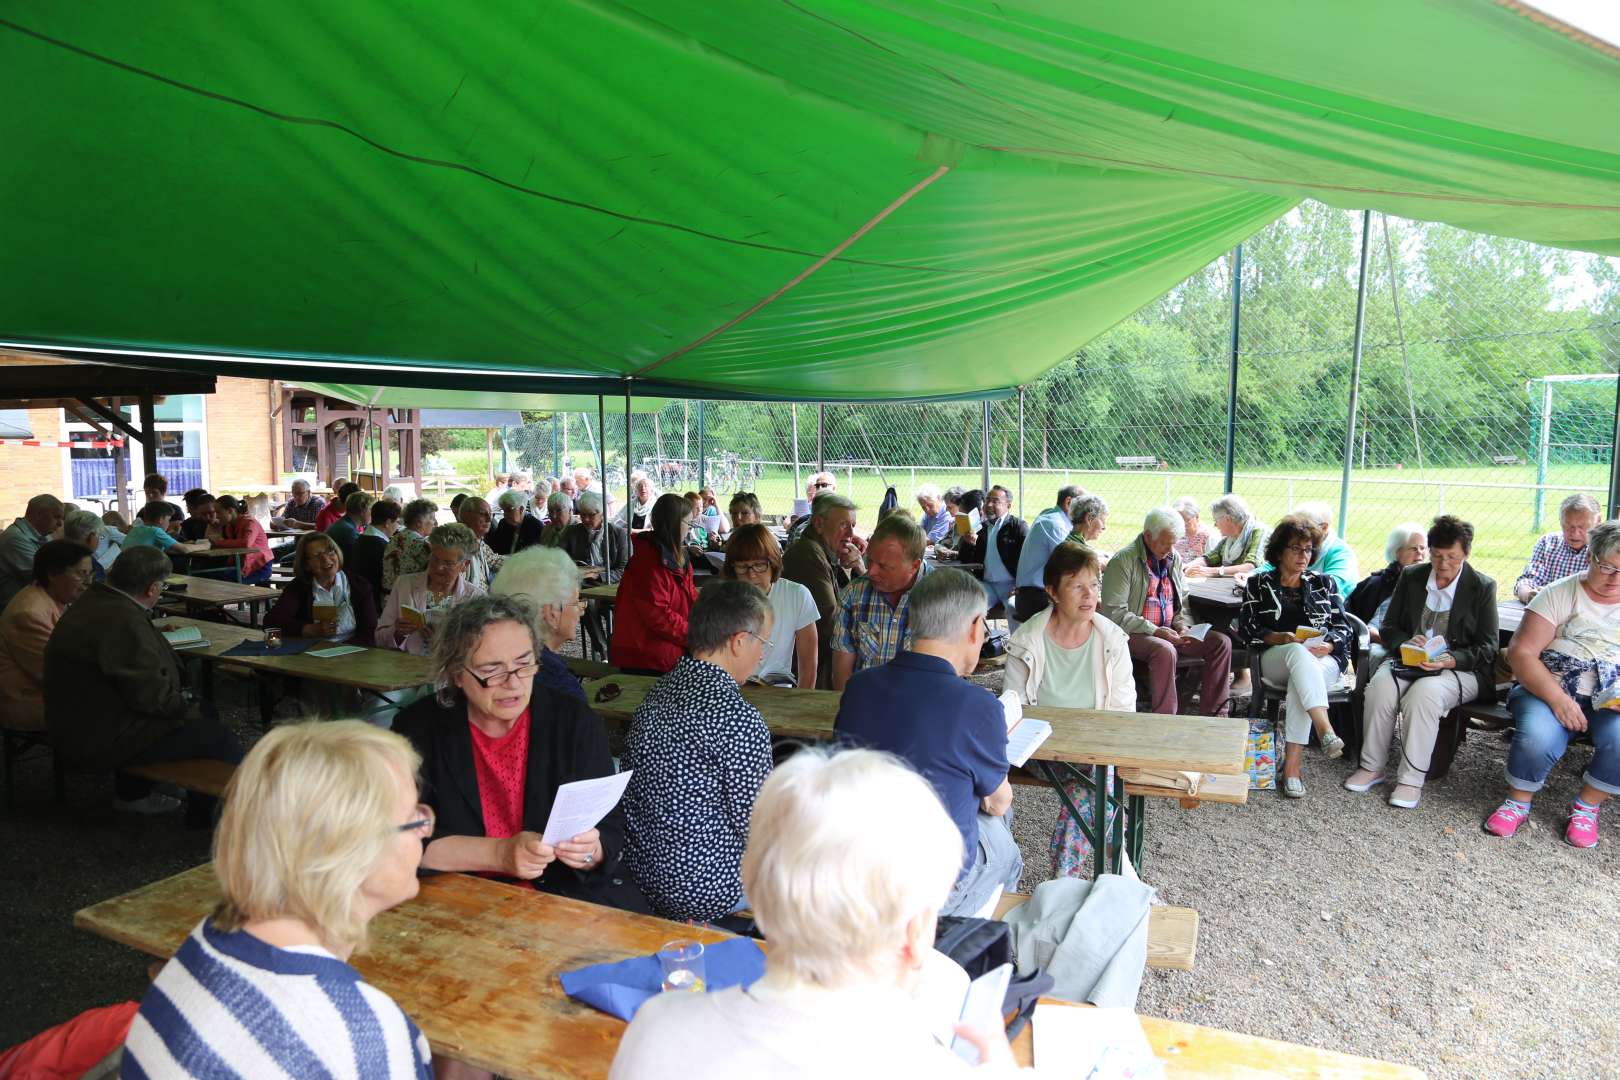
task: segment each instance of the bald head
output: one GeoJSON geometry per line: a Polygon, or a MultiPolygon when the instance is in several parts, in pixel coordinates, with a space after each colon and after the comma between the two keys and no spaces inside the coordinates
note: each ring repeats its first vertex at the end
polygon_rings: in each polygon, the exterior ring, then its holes
{"type": "Polygon", "coordinates": [[[62,526],[65,513],[64,504],[55,496],[48,494],[40,494],[31,498],[27,504],[24,516],[28,523],[40,533],[49,534],[53,533],[62,526]]]}

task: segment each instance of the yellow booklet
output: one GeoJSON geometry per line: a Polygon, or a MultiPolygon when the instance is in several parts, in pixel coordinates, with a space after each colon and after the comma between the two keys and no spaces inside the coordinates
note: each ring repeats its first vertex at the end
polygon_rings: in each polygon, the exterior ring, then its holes
{"type": "Polygon", "coordinates": [[[1429,637],[1423,644],[1402,643],[1400,647],[1401,663],[1407,666],[1414,667],[1433,661],[1445,653],[1447,646],[1443,636],[1429,637]]]}
{"type": "Polygon", "coordinates": [[[1324,636],[1324,632],[1316,627],[1308,626],[1297,626],[1294,632],[1295,639],[1301,642],[1311,639],[1324,636]]]}
{"type": "Polygon", "coordinates": [[[411,606],[402,604],[400,610],[400,621],[406,624],[419,627],[424,626],[426,622],[425,616],[423,612],[411,606]]]}

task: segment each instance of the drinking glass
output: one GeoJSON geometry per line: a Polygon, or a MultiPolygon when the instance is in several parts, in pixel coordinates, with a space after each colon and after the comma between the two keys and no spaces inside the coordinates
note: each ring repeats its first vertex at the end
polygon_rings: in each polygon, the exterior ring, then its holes
{"type": "Polygon", "coordinates": [[[658,953],[663,975],[662,991],[702,992],[705,988],[704,969],[704,947],[700,942],[689,940],[676,940],[665,944],[658,953]]]}

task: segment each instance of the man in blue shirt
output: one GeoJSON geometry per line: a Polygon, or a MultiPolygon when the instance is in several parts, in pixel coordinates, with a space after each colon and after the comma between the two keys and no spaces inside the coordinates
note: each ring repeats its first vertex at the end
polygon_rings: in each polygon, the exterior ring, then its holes
{"type": "Polygon", "coordinates": [[[979,583],[961,570],[943,569],[923,577],[910,592],[913,644],[887,664],[856,672],[844,690],[835,729],[851,743],[896,754],[929,780],[963,837],[965,854],[963,870],[940,915],[972,914],[986,904],[998,884],[1011,891],[1017,888],[1024,862],[1009,829],[1012,794],[1008,776],[1006,719],[1001,703],[988,691],[962,678],[976,667],[985,634],[986,597],[979,583]]]}
{"type": "Polygon", "coordinates": [[[1045,566],[1053,550],[1067,539],[1074,527],[1069,516],[1073,501],[1087,493],[1078,485],[1065,485],[1058,490],[1055,506],[1043,511],[1030,525],[1017,565],[1015,601],[1016,617],[1019,622],[1027,621],[1050,604],[1044,584],[1045,566]]]}

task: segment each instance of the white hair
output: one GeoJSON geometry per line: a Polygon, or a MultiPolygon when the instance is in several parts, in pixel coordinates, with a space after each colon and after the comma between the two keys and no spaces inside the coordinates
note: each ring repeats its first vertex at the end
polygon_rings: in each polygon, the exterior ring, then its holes
{"type": "Polygon", "coordinates": [[[381,498],[387,501],[391,501],[399,504],[403,504],[404,498],[404,491],[399,485],[389,485],[383,492],[381,498]]]}
{"type": "Polygon", "coordinates": [[[1216,518],[1225,517],[1240,526],[1247,524],[1251,516],[1251,512],[1245,500],[1240,496],[1234,493],[1227,493],[1214,501],[1211,506],[1211,514],[1216,518]]]}
{"type": "Polygon", "coordinates": [[[1185,537],[1185,524],[1179,513],[1170,507],[1160,506],[1148,511],[1144,520],[1143,533],[1149,536],[1156,536],[1169,531],[1178,540],[1185,537]]]}
{"type": "Polygon", "coordinates": [[[75,509],[64,515],[63,538],[85,544],[93,537],[97,537],[102,526],[101,518],[92,511],[75,509]]]}
{"type": "Polygon", "coordinates": [[[960,835],[929,783],[895,757],[872,750],[807,748],[798,751],[769,775],[754,803],[740,877],[760,928],[771,943],[769,965],[783,968],[797,980],[828,989],[872,979],[900,949],[910,922],[942,907],[961,868],[963,850],[960,835]]]}
{"type": "Polygon", "coordinates": [[[812,517],[818,519],[822,518],[827,514],[836,509],[844,509],[853,512],[857,510],[855,502],[849,497],[825,490],[812,501],[812,517]]]}
{"type": "Polygon", "coordinates": [[[1603,517],[1598,503],[1590,494],[1578,493],[1566,497],[1560,504],[1560,523],[1575,511],[1584,511],[1599,519],[1603,517]]]}
{"type": "MultiPolygon", "coordinates": [[[[603,502],[601,496],[595,492],[587,491],[580,495],[576,502],[576,510],[582,513],[601,513],[603,509],[603,502]]],[[[566,498],[566,493],[562,493],[566,498]]]]}
{"type": "Polygon", "coordinates": [[[527,506],[527,497],[525,493],[514,488],[509,488],[497,498],[497,504],[503,508],[510,508],[521,509],[527,506]]]}
{"type": "Polygon", "coordinates": [[[812,474],[807,480],[807,486],[812,486],[819,480],[826,480],[831,486],[830,490],[836,490],[836,477],[831,471],[820,471],[812,474]]]}
{"type": "Polygon", "coordinates": [[[1333,511],[1330,505],[1324,501],[1307,501],[1297,505],[1294,512],[1297,516],[1301,516],[1319,528],[1330,526],[1333,519],[1333,511]]]}
{"type": "Polygon", "coordinates": [[[920,507],[925,499],[936,500],[941,498],[941,491],[937,485],[930,483],[921,484],[916,490],[914,496],[920,507]]]}
{"type": "MultiPolygon", "coordinates": [[[[573,501],[566,493],[559,490],[549,495],[545,503],[548,510],[554,512],[564,507],[573,509],[573,501]]],[[[595,497],[588,494],[587,497],[595,497]]]]}
{"type": "Polygon", "coordinates": [[[1176,499],[1172,504],[1172,508],[1180,514],[1193,518],[1201,518],[1201,511],[1200,504],[1190,496],[1183,496],[1176,499]]]}
{"type": "Polygon", "coordinates": [[[1588,534],[1588,546],[1590,550],[1590,559],[1593,564],[1602,562],[1620,550],[1620,521],[1608,520],[1595,525],[1588,534]]]}
{"type": "Polygon", "coordinates": [[[490,588],[491,595],[526,595],[538,606],[563,607],[577,600],[581,571],[561,548],[533,546],[508,556],[490,588]]]}
{"type": "Polygon", "coordinates": [[[983,587],[965,571],[947,567],[922,576],[910,591],[910,625],[915,638],[953,642],[964,640],[970,631],[974,620],[987,614],[987,600],[983,587]]]}
{"type": "Polygon", "coordinates": [[[1427,536],[1424,527],[1414,522],[1407,522],[1395,526],[1387,536],[1384,552],[1386,562],[1394,563],[1401,549],[1406,546],[1407,541],[1412,535],[1427,536]]]}

